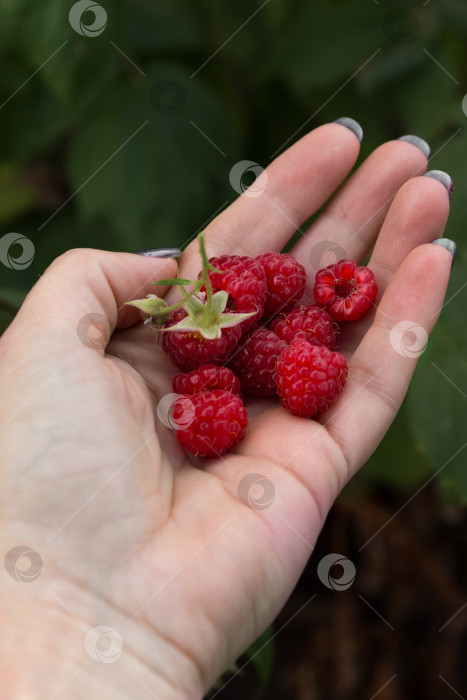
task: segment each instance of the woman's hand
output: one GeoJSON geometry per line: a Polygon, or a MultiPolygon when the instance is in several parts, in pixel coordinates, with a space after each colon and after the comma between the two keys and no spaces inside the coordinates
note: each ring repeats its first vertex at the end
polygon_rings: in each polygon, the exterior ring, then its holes
{"type": "MultiPolygon", "coordinates": [[[[426,156],[412,144],[401,140],[383,144],[358,168],[292,250],[310,274],[329,262],[324,251],[334,249],[338,256],[362,260],[374,245],[369,263],[380,289],[378,310],[342,334],[339,348],[349,359],[349,381],[335,405],[315,421],[294,417],[274,402],[259,401],[249,404],[250,424],[244,441],[223,459],[193,461],[180,448],[173,432],[155,416],[160,399],[171,392],[172,368],[155,341],[154,331],[138,322],[138,313],[122,303],[154,292],[153,281],[176,275],[174,260],[88,250],[73,250],[56,260],[33,289],[0,343],[2,401],[0,405],[1,495],[1,538],[6,564],[0,583],[2,643],[0,653],[6,697],[23,698],[161,698],[201,698],[214,681],[272,621],[290,594],[311,553],[327,513],[339,491],[376,448],[400,407],[416,363],[398,343],[397,324],[408,320],[430,333],[440,312],[450,272],[451,256],[443,246],[429,244],[441,236],[450,210],[447,190],[432,177],[419,177],[426,169],[426,156]],[[35,551],[26,575],[19,545],[35,551]]],[[[359,142],[350,130],[335,122],[315,129],[274,161],[256,183],[258,197],[246,192],[206,228],[206,249],[210,256],[228,253],[256,255],[269,250],[281,250],[295,231],[330,198],[350,171],[358,156],[359,142]]],[[[201,267],[196,243],[191,243],[180,260],[180,275],[193,278],[201,267]]],[[[311,286],[303,299],[311,302],[311,286]]]]}

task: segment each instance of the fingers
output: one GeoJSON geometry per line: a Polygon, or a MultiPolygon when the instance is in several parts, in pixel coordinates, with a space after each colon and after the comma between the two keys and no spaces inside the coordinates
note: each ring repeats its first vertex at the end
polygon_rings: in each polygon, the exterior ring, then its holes
{"type": "Polygon", "coordinates": [[[387,213],[392,201],[400,187],[409,179],[425,171],[427,162],[425,154],[413,144],[404,141],[396,140],[384,144],[373,152],[349,179],[335,196],[322,215],[312,225],[291,251],[307,268],[312,267],[314,271],[335,260],[320,259],[327,248],[316,243],[328,242],[328,250],[335,243],[335,255],[341,258],[361,259],[373,244],[387,213]]]}
{"type": "Polygon", "coordinates": [[[382,299],[373,323],[349,364],[349,376],[346,388],[334,406],[323,415],[322,422],[343,450],[349,466],[349,476],[370,456],[390,425],[405,395],[418,358],[422,352],[429,334],[433,328],[439,315],[448,283],[452,259],[450,253],[439,245],[426,244],[418,247],[409,254],[392,279],[382,299]]]}
{"type": "Polygon", "coordinates": [[[428,243],[442,235],[449,215],[449,196],[447,191],[441,183],[429,177],[417,177],[406,183],[397,194],[381,229],[369,265],[377,277],[380,292],[384,291],[388,285],[392,276],[412,249],[424,243],[428,243]]]}
{"type": "MultiPolygon", "coordinates": [[[[280,250],[305,220],[321,207],[351,170],[359,154],[359,141],[349,129],[337,123],[330,123],[319,127],[305,136],[274,160],[255,182],[251,191],[246,191],[226,210],[219,215],[206,229],[206,245],[209,256],[232,253],[256,256],[268,250],[280,250]]],[[[190,270],[196,274],[199,267],[197,259],[198,248],[196,240],[187,249],[183,257],[182,266],[184,276],[190,270]]]]}
{"type": "Polygon", "coordinates": [[[133,254],[109,252],[89,249],[78,249],[69,251],[54,261],[28,295],[16,318],[8,330],[9,337],[16,333],[23,336],[33,333],[35,345],[42,342],[69,348],[83,343],[97,349],[102,353],[111,334],[116,327],[124,328],[136,322],[140,316],[136,309],[124,306],[125,301],[143,297],[149,293],[164,294],[164,288],[152,286],[151,282],[176,275],[177,266],[174,260],[150,258],[133,254]],[[98,327],[98,331],[106,337],[98,343],[92,343],[89,334],[94,322],[98,327]]]}
{"type": "MultiPolygon", "coordinates": [[[[383,224],[368,265],[375,274],[379,290],[378,298],[381,298],[395,272],[412,249],[424,243],[428,243],[442,236],[449,214],[449,196],[445,187],[437,180],[427,176],[410,179],[398,192],[383,224]]],[[[340,340],[343,347],[351,351],[357,347],[371,324],[374,316],[374,310],[357,324],[349,324],[343,330],[340,340]]]]}

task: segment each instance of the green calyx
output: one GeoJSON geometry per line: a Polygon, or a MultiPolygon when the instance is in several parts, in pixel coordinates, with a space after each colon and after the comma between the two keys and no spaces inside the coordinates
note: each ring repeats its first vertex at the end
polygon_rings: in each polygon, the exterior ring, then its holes
{"type": "Polygon", "coordinates": [[[225,312],[229,294],[225,291],[220,291],[213,294],[208,271],[222,272],[213,267],[208,260],[204,243],[204,232],[198,236],[202,261],[202,273],[200,279],[195,281],[177,278],[158,281],[153,283],[160,286],[177,285],[180,290],[181,297],[180,301],[170,306],[163,300],[154,295],[150,295],[146,298],[132,301],[125,303],[140,309],[150,322],[165,332],[175,331],[198,332],[207,340],[220,338],[223,328],[232,327],[253,316],[255,312],[241,314],[225,312]],[[160,328],[168,319],[171,312],[183,307],[188,315],[178,323],[167,328],[160,328]],[[187,285],[192,285],[191,292],[186,291],[187,285]],[[204,285],[206,292],[200,291],[204,285]]]}

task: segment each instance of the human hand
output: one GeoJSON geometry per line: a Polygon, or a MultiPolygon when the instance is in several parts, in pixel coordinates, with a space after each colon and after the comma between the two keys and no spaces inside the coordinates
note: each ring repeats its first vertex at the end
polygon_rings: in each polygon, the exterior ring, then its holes
{"type": "MultiPolygon", "coordinates": [[[[22,585],[4,571],[0,598],[3,634],[3,676],[11,697],[64,697],[199,698],[277,614],[291,592],[311,552],[328,511],[341,488],[376,448],[398,410],[416,363],[391,343],[391,330],[401,321],[411,321],[430,333],[441,309],[452,259],[442,246],[426,244],[442,235],[450,207],[446,189],[432,177],[413,177],[425,171],[426,156],[412,144],[395,140],[378,148],[340,189],[324,211],[291,251],[309,271],[320,266],[322,251],[332,244],[349,257],[361,261],[376,240],[370,263],[380,289],[378,310],[341,335],[339,349],[349,360],[349,380],[335,405],[315,421],[295,417],[268,401],[251,401],[248,433],[237,449],[222,459],[197,461],[187,458],[170,430],[154,417],[159,401],[171,391],[169,361],[155,345],[153,331],[138,323],[138,314],[122,302],[155,291],[150,282],[175,275],[175,261],[88,250],[69,251],[51,266],[31,292],[14,322],[0,341],[0,374],[5,396],[0,407],[2,469],[0,512],[3,552],[23,544],[38,552],[44,562],[40,575],[29,585],[22,585]],[[111,649],[102,651],[114,663],[99,663],[94,627],[110,627],[111,649]],[[265,491],[262,508],[256,492],[244,493],[250,474],[261,474],[265,491]],[[100,316],[105,343],[92,342],[91,315],[100,316]]],[[[258,197],[245,193],[206,228],[206,251],[212,256],[231,252],[254,255],[282,248],[298,227],[325,203],[350,171],[358,155],[359,143],[351,131],[334,122],[314,130],[274,161],[254,187],[266,186],[258,197]]],[[[200,266],[196,243],[189,245],[180,262],[180,276],[194,278],[200,266]]],[[[311,302],[311,288],[303,299],[311,302]]]]}

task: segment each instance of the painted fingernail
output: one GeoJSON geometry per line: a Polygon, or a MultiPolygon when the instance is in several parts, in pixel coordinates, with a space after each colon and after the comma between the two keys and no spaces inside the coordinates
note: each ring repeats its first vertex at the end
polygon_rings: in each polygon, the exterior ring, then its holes
{"type": "Polygon", "coordinates": [[[432,243],[436,245],[440,245],[449,251],[452,257],[452,261],[451,268],[454,263],[456,257],[457,249],[455,242],[450,239],[446,238],[438,238],[440,239],[435,239],[432,243]]]}
{"type": "Polygon", "coordinates": [[[160,258],[171,258],[176,259],[181,256],[182,251],[178,248],[155,248],[153,249],[146,249],[136,252],[136,254],[147,257],[160,258]]]}
{"type": "Polygon", "coordinates": [[[450,175],[443,171],[439,170],[431,170],[426,172],[424,176],[430,177],[437,180],[442,183],[448,192],[450,200],[454,190],[454,184],[450,175]]]}
{"type": "Polygon", "coordinates": [[[354,133],[357,138],[360,143],[363,137],[363,130],[359,123],[353,119],[349,117],[343,117],[338,119],[334,123],[340,124],[344,126],[354,133]]]}
{"type": "Polygon", "coordinates": [[[398,138],[398,140],[404,141],[410,143],[418,148],[422,151],[426,158],[428,158],[430,154],[430,147],[427,142],[419,137],[412,135],[405,135],[398,138]]]}

